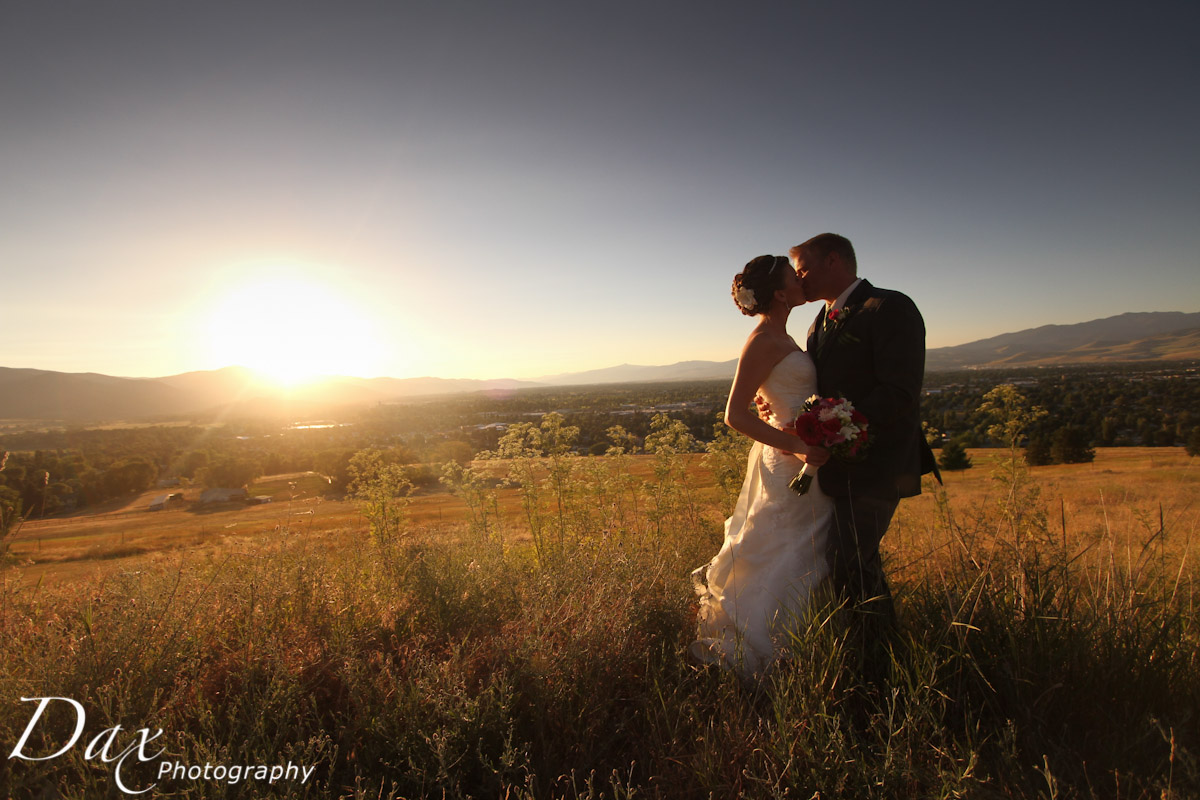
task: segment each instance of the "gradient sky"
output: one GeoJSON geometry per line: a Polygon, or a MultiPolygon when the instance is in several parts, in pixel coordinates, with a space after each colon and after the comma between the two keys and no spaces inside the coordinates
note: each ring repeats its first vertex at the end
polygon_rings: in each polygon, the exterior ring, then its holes
{"type": "MultiPolygon", "coordinates": [[[[301,356],[309,369],[364,375],[518,378],[616,365],[734,358],[752,324],[731,303],[728,283],[744,262],[831,229],[854,240],[863,277],[910,295],[924,311],[930,348],[1051,323],[1074,323],[1131,311],[1200,311],[1200,62],[1196,3],[623,2],[300,2],[0,0],[0,366],[146,377],[301,356]]],[[[796,309],[791,332],[801,340],[815,308],[796,309]]]]}

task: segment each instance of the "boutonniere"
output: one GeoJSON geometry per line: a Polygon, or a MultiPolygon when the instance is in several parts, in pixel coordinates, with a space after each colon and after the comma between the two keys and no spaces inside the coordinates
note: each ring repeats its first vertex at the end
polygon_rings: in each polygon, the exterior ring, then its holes
{"type": "Polygon", "coordinates": [[[836,309],[827,312],[824,325],[825,329],[824,335],[818,346],[818,355],[832,342],[858,343],[860,339],[855,335],[842,330],[848,320],[860,306],[853,306],[836,309]]]}

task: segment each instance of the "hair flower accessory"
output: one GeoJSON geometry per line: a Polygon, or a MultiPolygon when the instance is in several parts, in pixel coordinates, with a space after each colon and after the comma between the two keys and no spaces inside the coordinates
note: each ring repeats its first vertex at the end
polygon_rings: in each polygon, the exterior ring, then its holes
{"type": "Polygon", "coordinates": [[[753,290],[745,286],[742,286],[737,289],[735,296],[736,303],[742,308],[747,311],[751,311],[756,305],[757,301],[753,290]]]}

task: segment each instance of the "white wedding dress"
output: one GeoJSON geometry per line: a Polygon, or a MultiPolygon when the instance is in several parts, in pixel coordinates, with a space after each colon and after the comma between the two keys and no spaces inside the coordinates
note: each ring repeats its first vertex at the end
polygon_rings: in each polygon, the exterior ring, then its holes
{"type": "MultiPolygon", "coordinates": [[[[787,486],[803,465],[798,458],[755,441],[748,458],[747,472],[733,515],[726,521],[724,545],[710,563],[691,573],[700,599],[698,640],[690,645],[690,654],[699,661],[733,669],[746,678],[761,677],[786,650],[789,632],[802,628],[812,594],[829,573],[825,554],[832,521],[832,502],[815,479],[808,493],[800,497],[787,486]]],[[[817,392],[816,370],[810,357],[801,350],[786,355],[773,369],[759,391],[772,407],[771,425],[778,427],[793,420],[807,398],[817,392]]]]}

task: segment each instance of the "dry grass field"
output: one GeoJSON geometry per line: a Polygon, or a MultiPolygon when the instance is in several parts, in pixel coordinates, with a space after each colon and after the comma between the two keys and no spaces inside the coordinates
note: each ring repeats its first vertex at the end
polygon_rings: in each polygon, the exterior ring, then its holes
{"type": "MultiPolygon", "coordinates": [[[[1187,456],[1182,448],[1099,448],[1093,463],[1028,468],[1029,486],[1034,496],[1031,511],[1045,514],[1045,529],[1069,550],[1125,561],[1135,560],[1148,542],[1158,545],[1182,563],[1200,542],[1200,460],[1187,456]]],[[[1007,501],[1012,486],[1003,468],[1010,455],[1005,450],[969,450],[974,466],[966,471],[943,473],[946,504],[955,522],[970,528],[970,522],[991,516],[1007,501]]],[[[896,569],[956,544],[942,534],[936,493],[928,492],[903,502],[886,540],[896,569]]],[[[933,485],[927,476],[926,487],[933,485]]]]}
{"type": "Polygon", "coordinates": [[[271,476],[258,481],[251,494],[270,497],[271,502],[259,506],[238,502],[199,505],[200,489],[184,489],[184,502],[167,510],[149,511],[150,501],[172,490],[156,489],[122,501],[108,503],[99,509],[53,518],[26,522],[10,544],[10,551],[25,580],[42,581],[48,584],[103,575],[115,569],[137,569],[138,563],[196,550],[212,550],[234,539],[354,527],[362,522],[352,503],[322,500],[318,492],[327,484],[322,477],[311,474],[271,476]]]}
{"type": "MultiPolygon", "coordinates": [[[[140,569],[148,562],[194,557],[209,557],[227,544],[252,542],[267,543],[276,538],[320,533],[335,539],[365,537],[368,523],[353,500],[324,498],[327,480],[313,472],[260,477],[248,491],[252,497],[269,497],[272,501],[258,506],[239,502],[199,505],[200,488],[183,489],[184,502],[167,510],[149,511],[150,501],[174,489],[156,489],[94,509],[25,523],[9,545],[13,563],[7,578],[46,585],[98,578],[115,571],[140,569]]],[[[461,528],[468,512],[461,500],[440,488],[415,494],[407,510],[408,528],[425,532],[461,528]]],[[[518,488],[497,489],[499,510],[506,535],[515,541],[527,540],[518,488]]],[[[712,495],[715,489],[712,478],[697,456],[689,458],[689,479],[701,493],[712,495]]],[[[651,478],[653,457],[636,455],[631,462],[631,473],[641,480],[651,478]]],[[[475,462],[480,469],[500,480],[508,469],[507,460],[475,462]]]]}
{"type": "MultiPolygon", "coordinates": [[[[904,502],[884,545],[901,610],[901,647],[889,653],[887,684],[862,677],[863,650],[833,616],[816,616],[789,641],[794,656],[756,687],[692,665],[684,658],[697,612],[688,573],[717,550],[725,497],[699,455],[618,459],[570,459],[570,484],[553,493],[542,461],[540,510],[531,515],[518,488],[499,488],[490,528],[473,527],[467,497],[433,490],[413,497],[397,537],[382,536],[355,502],[319,499],[325,479],[313,474],[270,476],[250,489],[271,503],[147,512],[150,495],[88,513],[30,523],[18,533],[0,584],[0,698],[75,697],[106,724],[162,729],[165,757],[189,764],[305,764],[316,770],[311,785],[224,784],[202,779],[163,779],[155,791],[186,798],[265,796],[367,798],[1063,797],[1171,800],[1200,796],[1200,636],[1195,615],[1194,540],[1200,516],[1196,462],[1177,449],[1102,449],[1091,464],[1012,470],[1005,451],[971,451],[975,468],[946,475],[946,485],[904,502]]],[[[0,762],[0,797],[112,797],[113,774],[77,748],[50,762],[0,762]]],[[[0,741],[14,741],[29,719],[25,704],[0,702],[0,741]]],[[[51,752],[72,730],[63,718],[30,743],[31,751],[51,752]]],[[[488,461],[475,466],[491,478],[535,463],[488,461]]],[[[154,762],[129,769],[141,787],[154,784],[154,762]]]]}
{"type": "MultiPolygon", "coordinates": [[[[317,533],[349,537],[364,536],[366,521],[352,501],[322,499],[325,479],[312,473],[263,477],[251,488],[252,495],[272,498],[264,506],[233,503],[198,506],[199,489],[185,489],[185,503],[167,511],[148,511],[149,501],[167,491],[159,489],[91,511],[25,523],[10,548],[22,580],[49,584],[96,577],[116,569],[136,569],[141,561],[211,553],[232,542],[268,540],[277,536],[317,533]]],[[[1200,526],[1200,463],[1177,448],[1101,448],[1092,464],[1044,466],[1028,470],[1048,515],[1047,527],[1065,540],[1071,549],[1094,550],[1103,546],[1110,557],[1131,558],[1162,528],[1167,550],[1181,557],[1190,550],[1200,526]]],[[[945,474],[945,500],[951,515],[961,522],[991,514],[1005,500],[1010,487],[1000,472],[1009,455],[1006,450],[971,450],[972,469],[945,474]]],[[[885,541],[894,570],[901,571],[954,545],[945,535],[936,491],[904,501],[885,541]]],[[[410,527],[421,529],[453,529],[461,525],[467,512],[462,501],[443,490],[414,495],[408,511],[410,527]]],[[[517,488],[501,488],[498,493],[500,513],[507,535],[518,540],[526,537],[517,488]]],[[[713,505],[705,516],[718,521],[715,484],[696,456],[689,460],[688,481],[713,505]]],[[[653,457],[635,456],[631,470],[639,479],[650,479],[653,457]]],[[[504,475],[506,461],[476,463],[495,476],[504,475]]]]}

